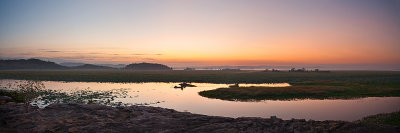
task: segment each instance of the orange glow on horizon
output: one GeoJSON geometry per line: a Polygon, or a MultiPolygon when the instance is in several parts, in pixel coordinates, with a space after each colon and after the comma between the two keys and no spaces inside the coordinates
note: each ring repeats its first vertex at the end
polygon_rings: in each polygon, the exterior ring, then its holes
{"type": "Polygon", "coordinates": [[[111,3],[107,2],[93,2],[81,1],[77,2],[31,3],[22,3],[6,2],[0,6],[7,7],[0,15],[12,17],[3,18],[0,27],[0,58],[10,59],[27,58],[39,58],[59,62],[71,62],[125,64],[136,62],[152,62],[170,64],[191,65],[239,65],[302,64],[361,64],[365,63],[378,64],[399,64],[400,60],[400,27],[396,4],[380,1],[361,2],[347,1],[321,1],[317,0],[309,2],[287,1],[205,1],[165,1],[161,2],[131,1],[111,3]],[[17,8],[19,4],[34,4],[25,9],[17,8]]]}

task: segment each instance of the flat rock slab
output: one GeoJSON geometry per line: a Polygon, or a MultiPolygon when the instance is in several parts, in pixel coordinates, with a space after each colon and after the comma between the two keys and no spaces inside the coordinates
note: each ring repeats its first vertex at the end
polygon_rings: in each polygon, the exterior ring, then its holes
{"type": "Polygon", "coordinates": [[[43,109],[29,107],[29,109],[23,104],[9,103],[0,105],[0,132],[108,132],[181,132],[244,132],[309,132],[358,132],[362,133],[371,132],[400,132],[399,128],[392,126],[381,125],[381,126],[364,125],[357,123],[341,121],[326,121],[300,120],[296,119],[290,120],[284,120],[277,118],[270,119],[245,117],[239,118],[234,118],[210,116],[195,114],[156,107],[139,106],[121,107],[112,107],[100,105],[86,104],[53,104],[43,109]]]}

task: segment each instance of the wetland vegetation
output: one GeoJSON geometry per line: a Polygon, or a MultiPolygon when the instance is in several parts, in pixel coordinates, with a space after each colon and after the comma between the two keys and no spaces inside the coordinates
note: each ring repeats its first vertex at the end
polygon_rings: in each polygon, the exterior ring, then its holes
{"type": "Polygon", "coordinates": [[[57,81],[71,81],[94,82],[187,82],[210,83],[222,83],[226,84],[241,83],[289,83],[293,86],[285,87],[238,87],[220,88],[213,90],[209,90],[198,93],[202,96],[226,100],[238,100],[242,101],[263,100],[269,99],[276,100],[305,99],[333,99],[344,98],[342,99],[365,97],[375,97],[400,96],[400,72],[394,71],[334,71],[327,73],[280,72],[246,71],[209,71],[205,70],[195,71],[183,71],[179,70],[169,71],[141,71],[119,70],[20,70],[18,71],[9,70],[5,71],[0,71],[0,79],[42,80],[57,81]]]}
{"type": "MultiPolygon", "coordinates": [[[[219,88],[214,90],[210,90],[199,92],[200,95],[205,97],[226,100],[250,101],[261,100],[281,100],[304,99],[346,99],[366,97],[389,97],[393,96],[396,97],[400,96],[400,89],[399,84],[396,84],[397,81],[392,81],[392,84],[381,84],[382,81],[366,82],[332,81],[328,80],[326,81],[308,81],[292,83],[292,86],[284,87],[239,87],[219,88]]],[[[391,82],[389,81],[383,81],[386,82],[391,82]]]]}
{"type": "Polygon", "coordinates": [[[397,112],[387,113],[383,113],[375,115],[368,116],[363,118],[363,119],[356,121],[363,124],[372,125],[392,125],[400,127],[400,111],[395,111],[397,112]]]}
{"type": "MultiPolygon", "coordinates": [[[[11,98],[13,102],[23,102],[29,104],[29,103],[36,106],[43,107],[55,103],[70,103],[93,104],[97,104],[113,106],[127,106],[132,104],[115,101],[115,99],[120,98],[126,98],[127,96],[128,89],[124,89],[124,88],[108,90],[107,91],[101,90],[94,91],[89,88],[86,89],[67,92],[56,90],[46,89],[44,85],[41,81],[28,80],[25,81],[9,84],[6,86],[0,87],[0,96],[7,96],[11,98]]],[[[143,104],[147,105],[150,103],[145,103],[143,104]]]]}
{"type": "Polygon", "coordinates": [[[322,73],[314,72],[316,73],[293,72],[269,72],[244,70],[238,71],[223,71],[207,70],[185,71],[181,70],[165,71],[144,71],[122,70],[2,70],[0,73],[0,79],[10,79],[33,80],[56,81],[71,81],[94,82],[187,82],[210,83],[224,83],[228,84],[239,83],[297,83],[305,81],[327,80],[332,81],[340,81],[350,83],[356,82],[361,84],[392,85],[398,87],[400,86],[400,71],[334,71],[327,73],[322,73]]]}

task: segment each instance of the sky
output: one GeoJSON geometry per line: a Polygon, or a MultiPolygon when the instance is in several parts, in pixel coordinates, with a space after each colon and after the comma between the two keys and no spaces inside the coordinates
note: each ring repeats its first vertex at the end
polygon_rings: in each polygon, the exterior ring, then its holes
{"type": "Polygon", "coordinates": [[[30,58],[39,58],[59,62],[72,62],[126,64],[137,62],[151,62],[162,63],[174,66],[182,66],[241,65],[281,65],[316,64],[368,64],[390,66],[400,68],[400,0],[249,0],[111,0],[71,0],[65,1],[43,0],[1,0],[0,5],[0,58],[5,59],[30,58]]]}

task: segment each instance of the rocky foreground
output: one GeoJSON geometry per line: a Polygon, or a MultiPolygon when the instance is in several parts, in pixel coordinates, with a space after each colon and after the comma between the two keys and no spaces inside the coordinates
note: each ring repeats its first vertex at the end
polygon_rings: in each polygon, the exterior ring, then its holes
{"type": "Polygon", "coordinates": [[[291,132],[358,132],[362,133],[371,132],[400,132],[399,128],[385,125],[375,126],[349,122],[339,121],[316,121],[310,120],[308,121],[295,119],[291,120],[284,120],[277,118],[266,119],[264,118],[233,118],[210,116],[195,114],[184,112],[178,112],[174,110],[155,107],[138,106],[122,107],[112,107],[100,105],[86,104],[53,104],[43,109],[31,107],[27,108],[24,104],[20,104],[9,102],[0,105],[0,132],[108,132],[200,132],[291,132]]]}

